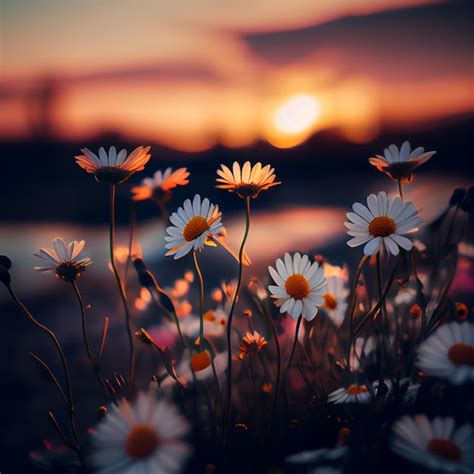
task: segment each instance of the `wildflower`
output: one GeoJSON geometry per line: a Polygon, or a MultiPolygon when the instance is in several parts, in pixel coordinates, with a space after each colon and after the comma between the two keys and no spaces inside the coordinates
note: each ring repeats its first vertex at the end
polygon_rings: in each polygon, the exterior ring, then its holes
{"type": "Polygon", "coordinates": [[[197,193],[192,202],[188,199],[184,202],[183,207],[178,208],[178,211],[173,213],[170,218],[172,225],[166,229],[168,235],[164,238],[168,242],[165,247],[169,249],[165,255],[174,255],[174,259],[179,259],[188,253],[192,250],[201,250],[205,244],[213,245],[209,239],[211,235],[217,233],[222,229],[221,218],[221,214],[218,209],[218,206],[210,203],[209,199],[206,198],[201,201],[201,197],[197,193]]]}
{"type": "Polygon", "coordinates": [[[183,463],[190,454],[191,450],[190,446],[181,439],[188,434],[190,428],[187,422],[178,412],[175,406],[164,400],[157,400],[151,390],[149,393],[140,392],[135,402],[131,403],[124,399],[120,400],[117,405],[112,404],[109,411],[98,425],[92,436],[93,453],[91,455],[91,463],[98,473],[119,472],[152,474],[158,472],[168,474],[181,472],[183,463]]]}
{"type": "Polygon", "coordinates": [[[279,307],[281,313],[287,312],[293,318],[297,320],[301,314],[305,320],[313,320],[318,311],[318,307],[324,302],[323,295],[325,291],[326,281],[324,277],[324,272],[317,262],[310,263],[308,256],[297,253],[292,256],[287,252],[284,257],[284,263],[282,259],[276,259],[276,266],[277,270],[269,266],[268,269],[276,285],[270,285],[268,288],[271,293],[272,298],[276,299],[275,304],[279,307]]]}
{"type": "Polygon", "coordinates": [[[472,472],[474,468],[474,455],[472,448],[474,440],[472,427],[469,423],[455,429],[455,422],[453,418],[444,418],[438,417],[431,421],[424,415],[416,415],[415,417],[404,416],[395,423],[393,429],[394,435],[390,448],[399,455],[415,463],[436,471],[457,473],[466,472],[472,472]]]}
{"type": "Polygon", "coordinates": [[[268,394],[272,393],[273,389],[272,384],[270,383],[264,383],[262,386],[262,392],[266,393],[264,394],[268,394]]]}
{"type": "Polygon", "coordinates": [[[35,266],[34,269],[38,271],[53,271],[57,277],[65,281],[70,282],[76,280],[86,269],[93,261],[89,258],[79,258],[85,246],[85,241],[72,241],[67,246],[62,238],[58,238],[53,241],[53,249],[45,248],[40,249],[39,253],[35,253],[34,255],[46,262],[48,266],[35,266]]]}
{"type": "Polygon", "coordinates": [[[458,385],[469,380],[474,380],[474,324],[466,322],[461,323],[455,322],[451,322],[440,327],[418,348],[417,362],[417,366],[428,375],[447,379],[452,383],[458,385]]]}
{"type": "Polygon", "coordinates": [[[132,199],[136,201],[151,199],[160,199],[172,189],[178,186],[183,186],[189,183],[188,177],[190,173],[184,167],[173,171],[171,167],[169,167],[163,172],[159,170],[154,173],[153,178],[147,178],[143,179],[140,185],[134,187],[130,190],[133,194],[132,199]]]}
{"type": "Polygon", "coordinates": [[[463,303],[456,303],[456,318],[460,321],[464,321],[468,318],[469,311],[468,307],[463,303]]]}
{"type": "Polygon", "coordinates": [[[256,331],[252,333],[248,331],[242,339],[240,345],[240,350],[239,359],[244,360],[255,355],[260,352],[267,343],[266,339],[262,336],[256,331]]]}
{"type": "Polygon", "coordinates": [[[410,143],[406,140],[399,149],[393,144],[384,150],[384,156],[379,155],[369,158],[369,162],[379,170],[394,180],[404,183],[410,183],[413,179],[413,173],[414,169],[427,162],[437,151],[425,152],[423,147],[419,147],[411,151],[410,143]]]}
{"type": "Polygon", "coordinates": [[[359,384],[352,384],[347,387],[340,388],[334,391],[328,395],[328,402],[333,403],[365,403],[370,401],[371,397],[369,390],[365,384],[357,385],[359,384]]]}
{"type": "Polygon", "coordinates": [[[346,214],[350,222],[344,223],[348,230],[348,234],[353,238],[346,243],[352,248],[364,244],[364,254],[368,256],[374,255],[381,250],[383,242],[388,252],[394,255],[399,255],[399,247],[410,251],[413,244],[404,234],[416,232],[422,221],[412,203],[404,203],[400,197],[388,197],[385,192],[380,192],[377,196],[372,194],[367,197],[367,207],[360,203],[354,203],[353,211],[346,214]]]}
{"type": "Polygon", "coordinates": [[[264,168],[260,162],[252,166],[248,160],[241,169],[240,165],[236,162],[233,163],[232,171],[226,166],[221,163],[221,169],[216,170],[218,175],[217,182],[222,183],[215,186],[218,188],[226,189],[230,192],[234,192],[240,197],[245,199],[246,197],[256,198],[262,190],[266,190],[281,183],[275,181],[276,177],[274,173],[274,169],[267,165],[264,168]]]}
{"type": "Polygon", "coordinates": [[[113,184],[119,184],[125,182],[133,173],[143,170],[145,165],[149,160],[151,156],[149,153],[150,147],[140,146],[136,148],[128,155],[126,149],[123,149],[117,154],[116,149],[113,145],[107,153],[102,146],[99,150],[98,156],[86,148],[81,149],[83,154],[75,157],[77,164],[87,172],[93,174],[97,182],[113,184]]]}
{"type": "Polygon", "coordinates": [[[193,355],[191,359],[191,367],[194,372],[198,372],[203,370],[210,366],[211,365],[211,361],[209,353],[206,351],[202,351],[193,355]]]}
{"type": "Polygon", "coordinates": [[[323,295],[324,301],[321,307],[325,308],[332,321],[339,327],[343,321],[348,304],[347,303],[347,298],[349,294],[349,289],[347,288],[348,274],[347,267],[342,268],[324,263],[323,266],[327,283],[326,290],[327,292],[323,295]]]}

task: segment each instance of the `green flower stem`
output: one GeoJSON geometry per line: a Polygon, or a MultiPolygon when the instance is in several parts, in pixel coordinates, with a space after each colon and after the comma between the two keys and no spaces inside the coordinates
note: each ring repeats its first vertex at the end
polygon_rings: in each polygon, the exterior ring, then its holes
{"type": "Polygon", "coordinates": [[[399,195],[403,202],[405,200],[404,198],[404,194],[403,185],[401,180],[397,180],[397,183],[399,195]]]}
{"type": "Polygon", "coordinates": [[[90,348],[87,331],[87,326],[85,314],[85,307],[83,299],[78,287],[76,281],[72,281],[72,286],[79,303],[81,315],[82,331],[84,344],[85,346],[87,358],[88,358],[93,368],[97,378],[99,382],[102,386],[104,390],[107,397],[109,397],[109,393],[102,374],[98,360],[94,356],[90,348]]]}
{"type": "Polygon", "coordinates": [[[110,258],[111,265],[114,273],[121,300],[124,310],[126,323],[126,327],[129,343],[130,350],[129,361],[129,384],[132,388],[134,384],[135,357],[133,335],[131,327],[130,312],[128,306],[125,290],[115,264],[114,252],[115,238],[115,197],[116,189],[114,184],[111,184],[110,189],[110,203],[109,236],[110,258]]]}
{"type": "Polygon", "coordinates": [[[199,342],[199,349],[201,352],[203,343],[204,335],[204,282],[201,270],[198,261],[196,252],[194,249],[193,254],[193,259],[196,272],[199,280],[200,288],[200,319],[199,342]]]}
{"type": "MultiPolygon", "coordinates": [[[[11,286],[8,286],[8,291],[15,302],[25,314],[31,322],[47,335],[51,339],[59,354],[65,377],[67,398],[65,399],[68,411],[71,429],[75,442],[72,448],[75,450],[82,465],[84,465],[84,459],[76,425],[74,400],[73,397],[70,373],[67,361],[61,345],[54,332],[38,321],[29,310],[16,295],[11,286]]],[[[60,394],[64,399],[64,393],[61,389],[60,394]]]]}
{"type": "Polygon", "coordinates": [[[356,304],[357,296],[357,288],[358,282],[364,266],[367,260],[367,256],[365,254],[361,259],[359,264],[357,270],[354,281],[352,291],[352,297],[350,310],[349,315],[349,338],[348,340],[346,358],[347,366],[350,370],[350,357],[352,345],[353,337],[354,333],[353,326],[354,313],[356,304]]]}
{"type": "Polygon", "coordinates": [[[231,409],[232,387],[232,347],[231,340],[233,315],[240,291],[243,275],[243,256],[246,242],[248,237],[250,226],[250,196],[245,197],[246,211],[246,225],[244,234],[239,251],[239,272],[236,290],[232,301],[227,323],[226,333],[227,339],[227,363],[226,386],[226,394],[224,414],[224,440],[226,440],[231,421],[231,409]]]}

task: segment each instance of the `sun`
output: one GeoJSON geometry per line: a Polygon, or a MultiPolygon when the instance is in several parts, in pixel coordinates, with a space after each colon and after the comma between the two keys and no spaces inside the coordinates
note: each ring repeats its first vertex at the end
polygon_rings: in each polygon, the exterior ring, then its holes
{"type": "Polygon", "coordinates": [[[300,94],[292,97],[285,103],[276,110],[274,118],[276,127],[281,133],[292,135],[298,135],[303,133],[309,131],[319,118],[321,114],[321,107],[319,101],[315,98],[309,95],[300,94]]]}

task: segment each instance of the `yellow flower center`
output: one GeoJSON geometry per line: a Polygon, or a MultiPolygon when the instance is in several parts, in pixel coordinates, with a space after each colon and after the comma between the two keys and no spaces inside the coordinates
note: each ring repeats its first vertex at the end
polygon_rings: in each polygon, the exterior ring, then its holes
{"type": "Polygon", "coordinates": [[[368,231],[372,236],[377,237],[386,237],[390,235],[396,231],[397,226],[395,222],[391,217],[385,216],[380,216],[374,218],[369,224],[368,231]]]}
{"type": "Polygon", "coordinates": [[[285,283],[285,288],[288,295],[293,298],[299,300],[303,299],[309,296],[311,289],[307,280],[303,275],[299,274],[293,274],[288,277],[285,283]]]}
{"type": "Polygon", "coordinates": [[[328,293],[324,295],[323,294],[324,301],[323,306],[331,311],[335,310],[337,308],[338,304],[337,300],[336,299],[332,294],[328,293]]]}
{"type": "Polygon", "coordinates": [[[366,386],[364,385],[359,386],[355,384],[353,384],[346,388],[346,392],[350,395],[357,395],[361,393],[366,393],[368,390],[366,386]]]}
{"type": "Polygon", "coordinates": [[[444,438],[432,438],[428,444],[428,451],[438,456],[448,460],[457,462],[461,460],[462,457],[460,448],[455,443],[448,439],[444,438]]]}
{"type": "Polygon", "coordinates": [[[196,216],[191,218],[184,228],[182,232],[184,239],[189,242],[199,237],[210,228],[208,222],[201,216],[196,216]]]}
{"type": "Polygon", "coordinates": [[[463,343],[457,343],[450,347],[448,354],[448,358],[456,365],[463,365],[474,366],[474,346],[469,344],[463,343]]]}
{"type": "Polygon", "coordinates": [[[125,440],[125,450],[129,457],[136,460],[145,459],[151,455],[159,445],[159,439],[154,429],[150,426],[146,424],[136,424],[129,432],[125,440]]]}

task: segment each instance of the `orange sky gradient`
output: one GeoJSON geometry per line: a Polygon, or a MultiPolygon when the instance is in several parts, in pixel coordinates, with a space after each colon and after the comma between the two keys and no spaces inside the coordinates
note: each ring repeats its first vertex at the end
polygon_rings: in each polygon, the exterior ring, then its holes
{"type": "Polygon", "coordinates": [[[319,130],[337,126],[345,138],[355,142],[367,142],[375,137],[383,124],[406,125],[474,111],[472,48],[463,19],[466,2],[450,2],[411,0],[351,0],[222,2],[215,0],[204,2],[175,1],[171,2],[126,1],[116,3],[84,0],[80,2],[7,0],[2,3],[1,22],[0,139],[28,138],[45,129],[56,138],[85,141],[103,131],[116,131],[132,141],[157,141],[178,150],[199,151],[220,143],[230,147],[242,147],[263,139],[278,147],[294,147],[319,130]]]}

